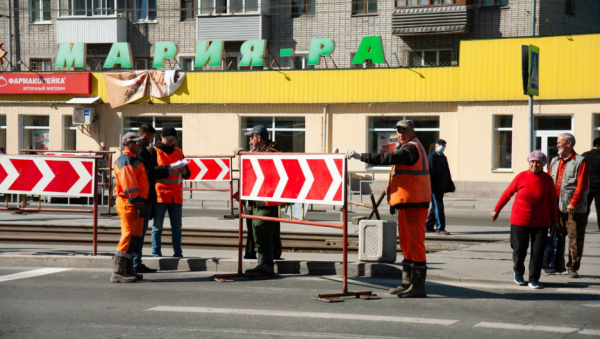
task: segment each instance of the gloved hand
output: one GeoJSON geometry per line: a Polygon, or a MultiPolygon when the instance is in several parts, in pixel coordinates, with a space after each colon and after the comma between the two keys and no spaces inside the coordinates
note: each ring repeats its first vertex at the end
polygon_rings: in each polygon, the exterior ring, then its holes
{"type": "Polygon", "coordinates": [[[134,204],[137,211],[138,217],[139,218],[145,218],[146,216],[147,211],[146,206],[143,202],[139,202],[134,204]]]}
{"type": "Polygon", "coordinates": [[[234,156],[238,156],[239,153],[245,149],[239,148],[237,148],[233,150],[233,154],[234,156]]]}
{"type": "Polygon", "coordinates": [[[393,215],[396,213],[396,209],[392,206],[390,206],[390,214],[393,215]]]}
{"type": "Polygon", "coordinates": [[[346,158],[349,160],[353,158],[359,160],[360,160],[361,157],[360,154],[355,151],[351,149],[348,149],[346,153],[346,158]]]}

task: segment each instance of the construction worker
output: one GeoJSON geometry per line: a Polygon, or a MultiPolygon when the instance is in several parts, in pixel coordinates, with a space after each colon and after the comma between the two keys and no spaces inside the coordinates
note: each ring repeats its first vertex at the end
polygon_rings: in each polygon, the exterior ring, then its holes
{"type": "Polygon", "coordinates": [[[389,291],[401,298],[415,298],[426,297],[425,282],[427,270],[425,248],[425,230],[423,226],[426,222],[432,192],[431,187],[427,154],[420,141],[416,138],[413,120],[401,120],[396,125],[396,133],[400,144],[394,152],[382,153],[365,153],[361,154],[349,149],[346,154],[347,159],[357,159],[370,164],[383,165],[392,165],[387,192],[388,201],[392,214],[397,211],[398,215],[398,224],[399,240],[404,258],[403,263],[402,285],[389,291]]]}
{"type": "Polygon", "coordinates": [[[113,164],[116,181],[114,193],[116,198],[115,206],[121,221],[121,237],[113,261],[113,271],[110,281],[114,283],[131,283],[143,278],[142,274],[135,274],[133,267],[134,252],[141,237],[142,233],[143,221],[146,215],[146,209],[145,200],[148,196],[148,181],[144,164],[135,156],[140,149],[140,144],[143,138],[132,132],[128,132],[122,137],[123,151],[113,164]]]}

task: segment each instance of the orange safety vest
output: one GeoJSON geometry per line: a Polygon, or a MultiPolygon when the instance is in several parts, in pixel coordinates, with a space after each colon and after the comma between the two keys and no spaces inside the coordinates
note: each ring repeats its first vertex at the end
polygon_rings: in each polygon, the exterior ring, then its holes
{"type": "MultiPolygon", "coordinates": [[[[182,184],[179,175],[175,176],[169,176],[169,177],[156,180],[157,203],[172,203],[181,204],[183,203],[182,184]]],[[[173,152],[169,155],[155,146],[154,148],[157,153],[157,162],[158,166],[169,165],[175,162],[183,159],[183,154],[180,148],[175,147],[173,152]]]]}
{"type": "Polygon", "coordinates": [[[121,197],[128,200],[130,202],[138,200],[141,202],[139,198],[146,199],[148,198],[149,185],[145,167],[142,161],[131,152],[127,150],[122,153],[115,161],[113,166],[115,174],[116,183],[114,191],[115,196],[121,197]]]}
{"type": "Polygon", "coordinates": [[[413,166],[401,165],[394,165],[391,170],[390,179],[387,190],[388,202],[391,206],[395,206],[399,204],[410,204],[429,203],[431,200],[431,187],[428,158],[422,145],[418,139],[415,137],[408,142],[415,145],[419,154],[419,159],[413,166]]]}

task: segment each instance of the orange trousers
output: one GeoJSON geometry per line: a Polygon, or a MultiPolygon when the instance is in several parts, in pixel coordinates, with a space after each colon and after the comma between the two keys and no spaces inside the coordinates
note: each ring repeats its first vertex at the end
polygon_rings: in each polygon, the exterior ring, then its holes
{"type": "Polygon", "coordinates": [[[144,218],[139,218],[135,205],[128,203],[126,198],[120,197],[116,197],[116,209],[121,221],[121,237],[116,251],[119,252],[130,254],[130,249],[132,240],[132,236],[141,237],[143,228],[143,224],[144,218]]]}
{"type": "Polygon", "coordinates": [[[414,262],[426,262],[425,237],[425,225],[428,214],[428,208],[407,208],[405,209],[397,210],[398,218],[398,230],[400,246],[405,260],[411,260],[414,262]]]}

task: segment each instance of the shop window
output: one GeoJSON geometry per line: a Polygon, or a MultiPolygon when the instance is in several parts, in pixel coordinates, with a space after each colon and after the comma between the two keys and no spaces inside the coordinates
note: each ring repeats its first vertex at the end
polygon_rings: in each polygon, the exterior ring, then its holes
{"type": "Polygon", "coordinates": [[[310,16],[314,16],[316,13],[316,0],[292,0],[292,7],[291,11],[292,11],[291,17],[296,18],[307,15],[310,16]]]}
{"type": "Polygon", "coordinates": [[[536,131],[572,131],[572,116],[536,116],[534,122],[534,127],[536,131]]]}
{"type": "Polygon", "coordinates": [[[432,50],[428,51],[408,51],[408,63],[409,67],[428,66],[448,66],[452,64],[452,50],[432,50]]]}
{"type": "Polygon", "coordinates": [[[494,115],[493,130],[493,170],[512,170],[512,146],[513,124],[513,119],[512,115],[494,115]]]}
{"type": "Polygon", "coordinates": [[[226,14],[254,13],[258,12],[259,8],[259,0],[229,0],[229,2],[226,0],[200,0],[200,14],[203,15],[226,14]]]}
{"type": "MultiPolygon", "coordinates": [[[[600,137],[600,114],[593,114],[593,139],[598,138],[600,137]]],[[[1,138],[0,141],[1,143],[1,138]]]]}
{"type": "Polygon", "coordinates": [[[29,67],[31,71],[50,71],[52,70],[51,59],[49,58],[33,58],[31,59],[30,60],[30,65],[29,67]]]}
{"type": "Polygon", "coordinates": [[[29,13],[30,23],[50,23],[51,19],[51,0],[29,0],[29,13]]]}
{"type": "Polygon", "coordinates": [[[368,122],[368,129],[367,152],[373,152],[377,153],[390,152],[394,151],[399,144],[397,138],[395,128],[397,121],[405,119],[412,120],[415,125],[416,136],[424,147],[426,152],[429,153],[435,148],[435,142],[439,137],[439,116],[387,116],[385,117],[369,117],[368,122]]]}
{"type": "Polygon", "coordinates": [[[64,115],[63,118],[63,129],[64,129],[62,150],[77,150],[76,145],[76,136],[77,126],[73,124],[72,115],[64,115]]]}
{"type": "Polygon", "coordinates": [[[156,136],[155,141],[160,140],[160,133],[163,127],[168,126],[176,128],[178,138],[175,145],[183,150],[182,141],[183,126],[181,117],[125,117],[124,122],[123,131],[123,135],[128,132],[137,132],[139,128],[142,124],[147,124],[154,127],[157,132],[156,136]]]}
{"type": "Polygon", "coordinates": [[[7,146],[6,125],[6,115],[0,115],[0,148],[4,150],[1,151],[5,152],[7,146]]]}
{"type": "Polygon", "coordinates": [[[116,1],[118,0],[59,0],[59,10],[61,16],[115,16],[116,1]]]}
{"type": "Polygon", "coordinates": [[[256,125],[262,124],[269,130],[269,137],[276,145],[281,152],[305,152],[305,117],[243,117],[241,121],[241,134],[240,132],[241,147],[246,150],[249,150],[249,137],[243,134],[248,132],[256,125]]]}
{"type": "Polygon", "coordinates": [[[23,129],[21,143],[22,149],[43,150],[48,150],[49,148],[50,137],[49,128],[49,116],[39,116],[21,116],[23,129]]]}
{"type": "Polygon", "coordinates": [[[181,21],[192,20],[195,18],[194,7],[194,0],[181,0],[181,21]]]}
{"type": "Polygon", "coordinates": [[[481,6],[506,6],[509,4],[509,0],[481,0],[481,6]]]}
{"type": "Polygon", "coordinates": [[[396,0],[396,7],[407,7],[424,6],[447,5],[461,4],[465,4],[465,0],[396,0]]]}
{"type": "Polygon", "coordinates": [[[373,14],[377,14],[377,0],[354,0],[352,3],[352,15],[373,14]]]}
{"type": "Polygon", "coordinates": [[[156,0],[136,0],[136,22],[155,22],[157,18],[156,0]]]}

